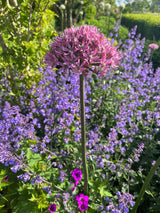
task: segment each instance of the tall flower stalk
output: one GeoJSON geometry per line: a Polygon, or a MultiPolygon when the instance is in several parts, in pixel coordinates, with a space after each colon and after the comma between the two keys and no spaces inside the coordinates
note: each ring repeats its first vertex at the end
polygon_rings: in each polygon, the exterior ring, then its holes
{"type": "Polygon", "coordinates": [[[86,136],[85,119],[85,101],[84,96],[85,86],[85,82],[84,75],[81,74],[80,77],[80,110],[81,126],[81,142],[82,148],[81,146],[82,150],[82,161],[84,176],[84,193],[87,194],[88,194],[88,171],[87,167],[86,150],[86,136]]]}
{"type": "Polygon", "coordinates": [[[99,31],[96,27],[85,25],[80,26],[82,27],[75,27],[77,28],[72,27],[64,31],[63,35],[59,36],[55,38],[54,43],[50,44],[51,50],[46,53],[45,58],[45,63],[49,66],[53,68],[58,67],[65,72],[67,72],[71,70],[76,73],[80,75],[80,105],[81,127],[81,138],[82,156],[84,180],[84,191],[87,195],[88,187],[88,176],[86,154],[86,143],[85,122],[84,85],[84,77],[91,71],[97,73],[99,72],[101,77],[104,77],[108,70],[112,68],[116,68],[120,58],[120,53],[118,53],[117,48],[111,45],[107,38],[102,34],[99,31]]]}

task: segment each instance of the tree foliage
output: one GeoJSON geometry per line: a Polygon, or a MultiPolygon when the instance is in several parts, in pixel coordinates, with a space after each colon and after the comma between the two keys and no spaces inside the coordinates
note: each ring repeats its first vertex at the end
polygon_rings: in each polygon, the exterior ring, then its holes
{"type": "Polygon", "coordinates": [[[55,13],[49,9],[55,2],[55,0],[37,0],[33,1],[29,0],[19,0],[21,1],[13,0],[3,0],[0,4],[0,13],[1,17],[0,24],[0,77],[5,76],[12,86],[13,93],[18,93],[19,78],[20,76],[24,79],[22,81],[29,86],[32,81],[35,81],[37,74],[34,73],[37,67],[41,65],[43,61],[43,56],[46,51],[49,42],[51,38],[55,35],[54,25],[54,21],[55,13]]]}

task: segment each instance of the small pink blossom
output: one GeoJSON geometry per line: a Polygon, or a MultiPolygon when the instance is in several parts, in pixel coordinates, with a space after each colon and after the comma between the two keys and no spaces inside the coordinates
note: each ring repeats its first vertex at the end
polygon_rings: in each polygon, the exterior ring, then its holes
{"type": "Polygon", "coordinates": [[[117,68],[117,64],[119,63],[120,58],[120,54],[117,50],[117,48],[113,46],[103,34],[101,34],[97,28],[92,26],[87,25],[83,25],[79,27],[73,27],[66,29],[62,35],[56,37],[53,43],[50,44],[51,48],[45,55],[45,63],[53,68],[57,67],[57,66],[61,67],[64,71],[70,69],[78,74],[82,74],[87,75],[89,71],[93,71],[93,69],[95,73],[95,68],[99,67],[101,78],[105,75],[110,68],[117,68]]]}
{"type": "Polygon", "coordinates": [[[157,50],[159,47],[160,46],[154,43],[151,43],[151,45],[150,43],[148,47],[153,50],[157,50]]]}

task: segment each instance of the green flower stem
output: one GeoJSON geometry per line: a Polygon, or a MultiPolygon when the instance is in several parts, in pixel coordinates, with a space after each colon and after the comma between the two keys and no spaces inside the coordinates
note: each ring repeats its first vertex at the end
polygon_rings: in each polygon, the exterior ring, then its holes
{"type": "Polygon", "coordinates": [[[64,27],[64,20],[63,9],[61,12],[62,23],[61,21],[61,29],[63,33],[64,27]]]}
{"type": "Polygon", "coordinates": [[[82,153],[82,161],[84,177],[84,193],[87,194],[88,190],[88,173],[87,168],[86,151],[86,140],[85,123],[85,108],[84,91],[85,86],[84,84],[85,80],[84,79],[84,75],[81,74],[80,77],[80,110],[81,126],[81,137],[82,153]]]}
{"type": "Polygon", "coordinates": [[[137,209],[145,192],[145,191],[147,188],[152,178],[155,173],[156,170],[160,164],[160,156],[157,161],[151,169],[147,176],[145,180],[145,182],[144,182],[138,197],[134,206],[131,212],[132,213],[136,213],[137,211],[137,209]]]}

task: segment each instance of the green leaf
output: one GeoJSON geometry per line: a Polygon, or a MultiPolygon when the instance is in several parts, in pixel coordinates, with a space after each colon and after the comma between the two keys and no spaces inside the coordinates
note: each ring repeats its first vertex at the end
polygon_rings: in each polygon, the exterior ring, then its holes
{"type": "Polygon", "coordinates": [[[107,196],[108,197],[112,197],[112,195],[109,191],[105,189],[107,187],[103,185],[97,188],[101,191],[100,192],[101,197],[107,196]]]}
{"type": "Polygon", "coordinates": [[[76,187],[72,193],[73,195],[77,195],[79,193],[79,189],[76,187]]]}
{"type": "Polygon", "coordinates": [[[146,193],[154,198],[154,197],[151,191],[147,190],[145,190],[145,194],[146,193]]]}

